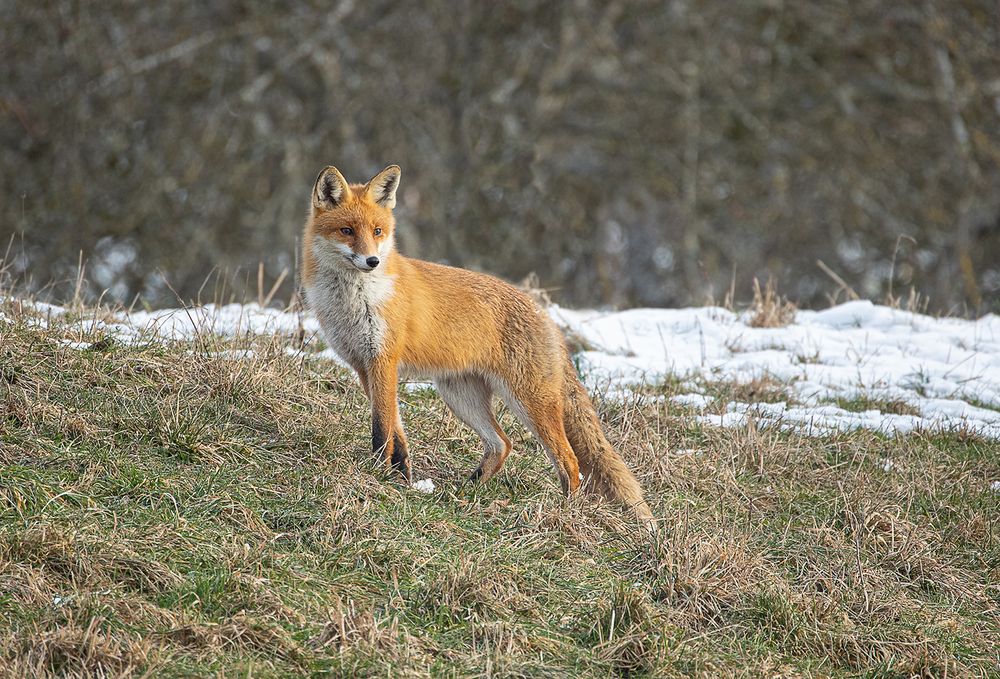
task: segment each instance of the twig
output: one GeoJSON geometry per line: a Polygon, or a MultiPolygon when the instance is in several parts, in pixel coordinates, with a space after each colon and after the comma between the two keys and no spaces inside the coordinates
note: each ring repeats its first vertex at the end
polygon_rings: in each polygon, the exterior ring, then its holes
{"type": "Polygon", "coordinates": [[[893,254],[890,271],[888,297],[887,301],[889,306],[896,307],[896,302],[893,293],[894,274],[897,255],[901,241],[905,238],[915,245],[918,242],[912,237],[901,233],[897,238],[893,254]]]}
{"type": "Polygon", "coordinates": [[[260,74],[248,85],[241,90],[239,96],[242,101],[248,103],[255,102],[259,97],[272,83],[277,75],[286,71],[302,59],[314,52],[321,41],[326,31],[339,22],[353,10],[355,4],[353,0],[343,0],[334,11],[327,16],[326,22],[307,39],[302,41],[297,48],[281,57],[272,68],[260,74]]]}
{"type": "Polygon", "coordinates": [[[72,306],[75,311],[79,311],[82,309],[83,305],[81,298],[81,294],[83,283],[85,276],[85,266],[83,260],[83,252],[82,249],[79,253],[78,264],[78,271],[74,289],[72,306]]]}
{"type": "Polygon", "coordinates": [[[125,74],[134,75],[152,70],[162,65],[182,58],[197,51],[215,41],[220,36],[217,31],[209,30],[182,41],[168,48],[142,58],[132,60],[121,66],[113,68],[105,72],[96,82],[96,88],[103,88],[121,77],[125,74]]]}
{"type": "Polygon", "coordinates": [[[267,294],[264,298],[261,307],[267,307],[271,302],[276,293],[286,277],[288,273],[288,269],[284,267],[267,294]]]}
{"type": "Polygon", "coordinates": [[[849,285],[837,274],[831,269],[821,260],[817,259],[816,262],[820,269],[825,273],[840,286],[838,293],[842,290],[846,292],[848,296],[851,300],[860,300],[859,296],[850,285],[849,285]]]}

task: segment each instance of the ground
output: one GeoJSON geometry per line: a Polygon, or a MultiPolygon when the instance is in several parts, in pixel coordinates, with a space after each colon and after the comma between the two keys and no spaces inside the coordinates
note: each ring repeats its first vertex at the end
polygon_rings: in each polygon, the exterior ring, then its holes
{"type": "MultiPolygon", "coordinates": [[[[897,435],[855,428],[812,435],[751,415],[724,428],[712,424],[736,402],[779,403],[789,387],[772,381],[660,379],[631,391],[601,391],[596,399],[610,438],[635,470],[661,527],[655,538],[629,523],[627,515],[586,495],[565,500],[535,441],[503,414],[516,448],[500,476],[482,487],[461,485],[479,458],[478,439],[452,417],[433,391],[418,385],[402,392],[416,478],[433,480],[435,491],[418,493],[371,459],[367,403],[353,377],[319,353],[300,350],[295,331],[221,338],[204,333],[168,341],[123,337],[71,310],[57,319],[8,299],[0,323],[0,676],[204,676],[359,675],[400,676],[938,676],[997,676],[1000,663],[1000,461],[996,441],[968,428],[915,430],[897,435]]],[[[880,411],[907,415],[910,404],[877,401],[880,411]]],[[[873,401],[840,401],[844,410],[871,410],[873,401]]]]}

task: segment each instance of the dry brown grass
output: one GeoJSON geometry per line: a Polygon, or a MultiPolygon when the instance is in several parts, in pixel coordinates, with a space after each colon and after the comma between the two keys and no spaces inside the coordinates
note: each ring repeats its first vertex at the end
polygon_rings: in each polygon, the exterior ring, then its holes
{"type": "Polygon", "coordinates": [[[148,639],[120,634],[109,634],[102,630],[105,620],[95,615],[81,625],[70,619],[51,629],[39,629],[14,643],[13,653],[8,659],[9,664],[0,671],[0,675],[15,677],[41,677],[54,676],[70,678],[99,677],[135,677],[155,670],[157,666],[148,639]]]}
{"type": "Polygon", "coordinates": [[[762,291],[758,278],[754,278],[753,299],[750,310],[751,316],[748,322],[749,327],[785,327],[794,320],[796,309],[795,305],[777,293],[774,280],[769,278],[762,291]]]}
{"type": "MultiPolygon", "coordinates": [[[[893,440],[862,431],[817,439],[751,427],[723,430],[696,425],[668,399],[597,400],[610,436],[636,470],[662,527],[654,540],[637,530],[620,511],[585,497],[563,500],[536,444],[504,414],[516,448],[500,477],[481,488],[458,485],[478,459],[478,442],[428,390],[402,394],[417,477],[433,479],[440,490],[428,496],[407,489],[371,459],[366,401],[352,378],[328,364],[284,352],[294,337],[130,346],[109,342],[87,351],[70,348],[59,339],[96,339],[71,328],[37,329],[23,315],[13,324],[0,322],[0,673],[10,676],[86,677],[246,675],[741,676],[986,676],[998,666],[1000,554],[997,501],[988,481],[1000,478],[994,446],[973,436],[914,436],[893,440]],[[237,361],[217,352],[226,349],[253,351],[237,361]]],[[[780,398],[781,385],[764,379],[755,385],[714,385],[720,401],[780,398]]],[[[669,397],[682,387],[668,384],[660,390],[669,397]]]]}

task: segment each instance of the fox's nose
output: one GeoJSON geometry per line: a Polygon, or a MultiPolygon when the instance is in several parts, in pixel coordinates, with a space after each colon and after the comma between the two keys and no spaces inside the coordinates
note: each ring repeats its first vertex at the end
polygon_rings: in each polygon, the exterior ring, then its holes
{"type": "Polygon", "coordinates": [[[366,259],[366,263],[370,268],[374,269],[380,262],[379,258],[375,256],[371,256],[366,259]]]}

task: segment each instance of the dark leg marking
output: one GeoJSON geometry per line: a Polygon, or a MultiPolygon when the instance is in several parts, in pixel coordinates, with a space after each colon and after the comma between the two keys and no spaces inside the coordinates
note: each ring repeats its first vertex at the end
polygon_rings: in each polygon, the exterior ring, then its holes
{"type": "Polygon", "coordinates": [[[394,442],[391,461],[392,467],[401,473],[408,483],[411,481],[411,470],[406,443],[394,432],[393,436],[394,442]]]}

